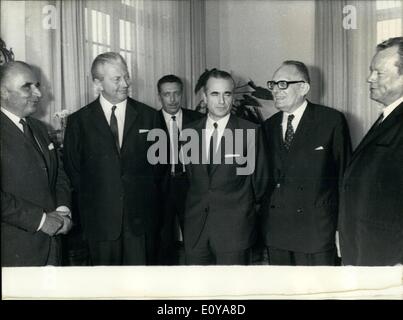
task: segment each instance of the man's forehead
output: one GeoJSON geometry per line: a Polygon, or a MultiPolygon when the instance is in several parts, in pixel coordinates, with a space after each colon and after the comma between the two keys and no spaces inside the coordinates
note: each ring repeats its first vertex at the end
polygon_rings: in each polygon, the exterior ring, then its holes
{"type": "Polygon", "coordinates": [[[161,85],[161,92],[179,91],[181,91],[181,85],[179,83],[175,82],[166,82],[161,85]]]}
{"type": "Polygon", "coordinates": [[[234,83],[233,83],[232,79],[214,78],[213,77],[207,80],[206,86],[208,91],[233,91],[234,87],[234,83]]]}
{"type": "Polygon", "coordinates": [[[122,62],[116,61],[110,61],[112,62],[107,62],[102,65],[101,66],[101,70],[106,73],[112,74],[123,73],[121,72],[126,73],[128,72],[127,68],[122,62]]]}
{"type": "Polygon", "coordinates": [[[26,83],[37,83],[38,79],[34,72],[30,69],[24,66],[19,66],[14,68],[9,72],[8,77],[9,80],[17,83],[23,85],[26,83]]]}
{"type": "Polygon", "coordinates": [[[372,61],[372,65],[376,67],[377,66],[389,64],[395,64],[399,58],[398,53],[398,48],[396,47],[392,47],[380,51],[375,55],[372,61]]]}
{"type": "Polygon", "coordinates": [[[287,65],[283,65],[274,72],[273,79],[276,80],[299,80],[300,76],[300,75],[296,67],[294,66],[287,65]]]}

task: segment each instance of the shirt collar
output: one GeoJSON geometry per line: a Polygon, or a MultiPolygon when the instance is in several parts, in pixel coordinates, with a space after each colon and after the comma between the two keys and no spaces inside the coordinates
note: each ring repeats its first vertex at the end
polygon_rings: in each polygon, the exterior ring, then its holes
{"type": "Polygon", "coordinates": [[[110,113],[110,111],[114,105],[115,106],[117,107],[117,110],[125,108],[127,103],[127,99],[126,99],[123,101],[116,104],[112,104],[104,97],[102,93],[100,95],[100,103],[102,107],[104,110],[105,112],[106,108],[110,113]]]}
{"type": "Polygon", "coordinates": [[[229,114],[218,120],[213,120],[208,113],[207,117],[206,128],[207,129],[214,129],[214,123],[217,123],[218,125],[218,130],[220,131],[225,129],[229,120],[230,116],[230,112],[229,114]]]}
{"type": "Polygon", "coordinates": [[[383,119],[384,119],[398,107],[403,101],[403,97],[401,97],[383,109],[383,119]]]}
{"type": "Polygon", "coordinates": [[[177,123],[178,121],[179,123],[182,117],[182,110],[180,107],[179,109],[176,113],[172,115],[167,112],[163,109],[161,109],[162,112],[166,123],[170,123],[168,122],[171,121],[173,115],[174,117],[175,115],[177,123]]]}
{"type": "Polygon", "coordinates": [[[298,108],[291,113],[285,112],[284,113],[287,117],[292,114],[297,118],[303,117],[302,116],[307,106],[307,100],[305,100],[298,108]]]}
{"type": "Polygon", "coordinates": [[[18,116],[14,114],[6,109],[2,107],[1,106],[1,110],[17,127],[21,128],[23,126],[20,124],[20,120],[23,119],[25,120],[25,118],[21,118],[18,116]]]}

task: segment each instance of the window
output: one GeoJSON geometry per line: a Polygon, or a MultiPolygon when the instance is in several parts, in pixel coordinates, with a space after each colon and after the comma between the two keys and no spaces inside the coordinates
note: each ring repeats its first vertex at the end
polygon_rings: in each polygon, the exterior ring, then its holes
{"type": "Polygon", "coordinates": [[[398,0],[387,1],[377,0],[376,2],[377,24],[377,44],[391,37],[402,36],[403,32],[402,20],[403,16],[403,12],[402,1],[398,0]]]}
{"type": "MultiPolygon", "coordinates": [[[[112,51],[119,52],[125,59],[127,63],[129,72],[132,75],[135,71],[134,35],[136,31],[136,27],[134,21],[127,17],[136,17],[133,10],[140,9],[139,6],[135,7],[136,3],[134,0],[121,0],[120,6],[116,6],[116,2],[99,2],[87,1],[85,11],[85,27],[87,47],[89,51],[90,65],[95,57],[103,52],[112,51]]],[[[99,93],[94,91],[94,97],[99,93]]]]}

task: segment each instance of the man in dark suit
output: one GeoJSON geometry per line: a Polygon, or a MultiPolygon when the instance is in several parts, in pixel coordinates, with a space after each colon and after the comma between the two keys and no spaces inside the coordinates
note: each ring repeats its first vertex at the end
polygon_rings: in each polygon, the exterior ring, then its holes
{"type": "Polygon", "coordinates": [[[156,263],[156,243],[158,231],[158,213],[157,206],[159,202],[158,177],[154,168],[147,160],[147,150],[149,146],[147,139],[147,132],[157,126],[157,112],[150,107],[128,97],[130,79],[126,63],[119,53],[107,52],[97,56],[92,65],[91,72],[95,84],[101,92],[98,98],[69,117],[65,135],[64,146],[65,167],[78,197],[78,206],[84,237],[88,241],[90,257],[93,265],[143,265],[156,263]]]}
{"type": "Polygon", "coordinates": [[[179,134],[183,127],[194,121],[204,116],[200,113],[190,110],[181,108],[183,89],[183,83],[181,79],[174,75],[165,75],[157,82],[158,95],[163,109],[159,110],[160,121],[168,138],[167,153],[168,165],[164,166],[164,170],[162,184],[163,202],[162,211],[163,209],[161,236],[161,243],[159,247],[159,264],[174,265],[181,263],[180,258],[181,251],[183,250],[183,240],[184,210],[186,193],[188,188],[188,184],[185,172],[185,166],[180,162],[179,155],[179,134]]]}
{"type": "Polygon", "coordinates": [[[56,149],[49,138],[46,127],[42,122],[30,116],[37,110],[37,104],[41,96],[38,79],[29,65],[23,62],[16,61],[7,63],[0,67],[1,99],[0,127],[1,133],[1,219],[2,266],[31,266],[60,265],[61,259],[61,246],[59,234],[65,234],[71,229],[70,196],[70,187],[68,179],[64,172],[56,149]]]}
{"type": "Polygon", "coordinates": [[[380,103],[383,107],[380,117],[374,124],[355,150],[344,176],[341,192],[341,201],[339,225],[340,233],[340,242],[342,261],[344,265],[375,266],[381,266],[403,264],[403,37],[396,37],[388,40],[378,45],[376,54],[372,59],[369,78],[371,99],[380,103]]]}
{"type": "Polygon", "coordinates": [[[198,153],[195,161],[189,163],[186,167],[189,183],[189,188],[185,206],[184,239],[186,263],[190,265],[206,265],[210,264],[227,265],[245,265],[249,263],[250,250],[256,239],[256,212],[255,207],[260,201],[265,191],[267,171],[262,140],[258,126],[252,123],[230,114],[233,100],[234,81],[229,73],[219,70],[214,70],[208,74],[203,91],[203,97],[208,109],[208,116],[193,123],[190,127],[197,135],[196,141],[190,140],[190,144],[195,143],[195,147],[190,151],[198,153]],[[207,155],[209,161],[203,161],[207,155]]]}
{"type": "Polygon", "coordinates": [[[308,102],[306,96],[310,89],[310,80],[308,70],[302,62],[286,60],[274,74],[273,80],[268,82],[268,87],[273,93],[275,107],[281,111],[266,120],[263,126],[267,142],[270,170],[270,182],[267,192],[267,196],[262,206],[263,234],[268,251],[269,264],[276,265],[334,265],[336,261],[335,237],[339,196],[338,191],[339,183],[350,155],[351,147],[348,127],[344,115],[333,109],[308,102]]]}

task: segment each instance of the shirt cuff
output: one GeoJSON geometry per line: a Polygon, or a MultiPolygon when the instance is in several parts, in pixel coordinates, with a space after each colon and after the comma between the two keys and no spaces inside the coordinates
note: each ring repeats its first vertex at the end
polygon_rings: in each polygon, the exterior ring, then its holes
{"type": "Polygon", "coordinates": [[[56,211],[61,211],[68,212],[68,214],[67,214],[70,218],[72,217],[70,209],[66,206],[60,206],[56,208],[56,211]]]}
{"type": "Polygon", "coordinates": [[[40,231],[46,219],[46,213],[44,212],[40,222],[40,224],[37,230],[38,231],[40,231]]]}

